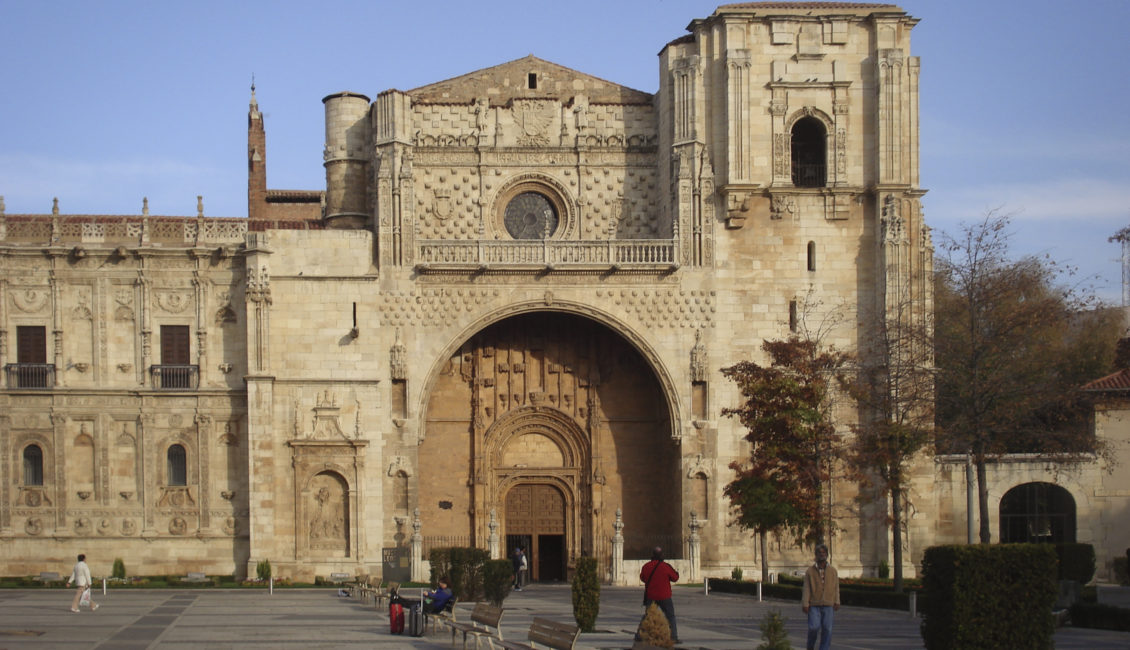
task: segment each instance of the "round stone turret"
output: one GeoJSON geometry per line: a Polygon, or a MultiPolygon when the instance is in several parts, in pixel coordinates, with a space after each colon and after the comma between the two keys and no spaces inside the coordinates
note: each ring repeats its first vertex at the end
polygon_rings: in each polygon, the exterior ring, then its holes
{"type": "Polygon", "coordinates": [[[326,207],[325,218],[328,228],[357,229],[364,228],[370,214],[367,199],[367,166],[369,161],[370,131],[368,116],[370,103],[369,97],[356,93],[345,91],[324,97],[326,142],[324,152],[324,164],[326,171],[326,207]]]}

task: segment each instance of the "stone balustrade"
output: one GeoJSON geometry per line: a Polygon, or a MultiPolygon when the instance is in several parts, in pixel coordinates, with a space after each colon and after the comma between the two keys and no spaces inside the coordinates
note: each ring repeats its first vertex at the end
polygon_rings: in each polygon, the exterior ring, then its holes
{"type": "Polygon", "coordinates": [[[676,240],[609,240],[475,241],[419,240],[417,250],[417,262],[426,268],[463,265],[490,266],[531,265],[555,267],[573,265],[604,266],[676,266],[676,240]]]}

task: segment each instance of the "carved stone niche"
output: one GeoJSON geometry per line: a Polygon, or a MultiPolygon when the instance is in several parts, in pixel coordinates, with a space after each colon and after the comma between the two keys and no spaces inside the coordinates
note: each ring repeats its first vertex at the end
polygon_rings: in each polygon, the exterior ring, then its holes
{"type": "Polygon", "coordinates": [[[342,438],[322,439],[308,438],[291,440],[288,444],[292,450],[296,510],[295,544],[299,560],[314,560],[334,558],[355,558],[360,562],[360,513],[358,507],[358,495],[362,489],[361,478],[365,470],[364,461],[368,441],[342,438]]]}

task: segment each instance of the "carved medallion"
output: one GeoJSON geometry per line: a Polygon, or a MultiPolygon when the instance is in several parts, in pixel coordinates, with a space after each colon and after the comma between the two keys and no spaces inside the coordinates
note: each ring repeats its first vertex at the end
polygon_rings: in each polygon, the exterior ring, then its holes
{"type": "Polygon", "coordinates": [[[45,290],[29,289],[24,290],[16,290],[11,293],[12,303],[17,309],[26,313],[36,313],[41,311],[46,306],[49,293],[45,290]]]}
{"type": "Polygon", "coordinates": [[[191,301],[190,296],[183,292],[172,290],[164,290],[155,292],[158,306],[165,311],[171,313],[181,313],[190,305],[191,301]]]}

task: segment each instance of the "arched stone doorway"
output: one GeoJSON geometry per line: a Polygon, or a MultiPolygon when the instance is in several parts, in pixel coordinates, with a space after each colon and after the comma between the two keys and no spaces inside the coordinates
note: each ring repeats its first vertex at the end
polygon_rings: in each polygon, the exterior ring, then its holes
{"type": "Polygon", "coordinates": [[[1043,482],[1031,482],[1011,488],[1002,498],[999,507],[1001,543],[1076,542],[1076,507],[1074,499],[1068,490],[1055,484],[1043,482]]]}
{"type": "Polygon", "coordinates": [[[626,529],[645,537],[677,536],[680,532],[683,494],[679,446],[671,434],[670,407],[656,374],[637,349],[616,332],[587,318],[558,312],[528,312],[486,326],[455,350],[436,375],[428,393],[418,458],[418,502],[425,529],[425,546],[466,544],[486,548],[494,520],[507,557],[513,550],[512,534],[525,536],[533,579],[565,578],[570,560],[583,554],[608,559],[616,509],[621,508],[626,529]],[[555,511],[552,533],[547,522],[529,522],[510,499],[552,499],[555,511]]]}

